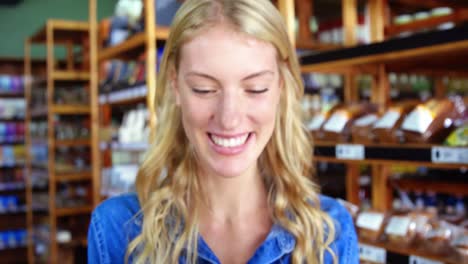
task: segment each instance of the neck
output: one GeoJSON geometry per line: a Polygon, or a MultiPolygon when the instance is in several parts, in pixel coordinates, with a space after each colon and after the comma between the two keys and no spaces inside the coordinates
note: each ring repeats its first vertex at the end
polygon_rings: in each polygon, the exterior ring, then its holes
{"type": "Polygon", "coordinates": [[[242,175],[237,176],[233,178],[226,178],[215,175],[206,174],[202,174],[201,178],[202,190],[202,214],[209,215],[221,221],[230,221],[243,218],[247,215],[256,214],[268,210],[267,196],[267,192],[261,176],[256,167],[242,175]]]}

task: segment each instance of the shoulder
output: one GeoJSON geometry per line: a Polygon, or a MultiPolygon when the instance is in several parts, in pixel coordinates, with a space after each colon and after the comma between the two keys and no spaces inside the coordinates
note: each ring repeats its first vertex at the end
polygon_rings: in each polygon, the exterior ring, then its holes
{"type": "Polygon", "coordinates": [[[321,210],[327,213],[332,219],[334,223],[335,231],[335,239],[332,245],[332,249],[337,256],[340,263],[359,263],[358,248],[358,243],[355,229],[353,221],[351,216],[345,207],[336,199],[329,197],[320,195],[320,202],[321,210]]]}
{"type": "Polygon", "coordinates": [[[128,244],[141,232],[141,217],[137,216],[140,210],[140,205],[136,194],[125,194],[107,199],[95,208],[92,214],[91,221],[88,232],[88,257],[89,263],[124,263],[124,258],[128,244]]]}
{"type": "Polygon", "coordinates": [[[129,219],[133,216],[140,211],[140,206],[137,195],[134,193],[127,193],[129,194],[124,194],[109,198],[97,206],[93,213],[95,215],[105,215],[109,217],[121,219],[129,219]]]}

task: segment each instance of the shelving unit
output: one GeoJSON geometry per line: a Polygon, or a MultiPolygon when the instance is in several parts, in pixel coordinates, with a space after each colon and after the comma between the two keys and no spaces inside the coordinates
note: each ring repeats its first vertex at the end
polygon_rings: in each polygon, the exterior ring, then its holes
{"type": "MultiPolygon", "coordinates": [[[[169,32],[169,28],[155,25],[155,5],[154,1],[148,0],[144,0],[144,11],[145,31],[135,34],[123,42],[114,46],[106,47],[101,47],[102,39],[98,35],[98,22],[96,17],[97,7],[96,0],[89,0],[90,12],[90,24],[93,29],[91,32],[92,47],[97,47],[96,53],[97,53],[96,67],[110,60],[135,61],[140,60],[144,56],[146,77],[144,83],[126,84],[120,84],[128,87],[121,87],[117,90],[112,89],[108,92],[99,94],[100,126],[103,130],[110,127],[113,114],[117,111],[117,107],[136,107],[143,104],[148,110],[150,133],[150,139],[154,132],[156,124],[156,113],[154,102],[156,87],[156,55],[157,45],[161,44],[168,38],[169,32]]],[[[99,169],[99,178],[101,181],[104,174],[115,166],[112,162],[112,153],[116,151],[141,153],[147,150],[148,142],[137,142],[129,144],[122,144],[115,142],[109,141],[109,139],[102,139],[97,150],[100,154],[102,165],[99,169]]],[[[98,69],[91,78],[95,80],[94,89],[98,90],[98,69]]],[[[104,199],[107,195],[102,194],[104,199]]]]}
{"type": "MultiPolygon", "coordinates": [[[[2,201],[4,196],[16,197],[19,203],[25,202],[26,198],[24,164],[24,160],[15,160],[13,164],[11,161],[0,158],[0,196],[2,196],[2,201]],[[22,179],[18,179],[18,171],[21,171],[22,179]]],[[[0,232],[16,230],[26,230],[26,214],[25,205],[7,209],[2,203],[2,210],[0,213],[0,232]]],[[[28,248],[24,245],[18,245],[14,247],[3,245],[0,251],[0,258],[2,262],[27,263],[26,253],[28,248]]],[[[23,79],[23,62],[21,59],[7,58],[0,58],[0,76],[5,76],[19,78],[23,79]]],[[[24,146],[24,138],[8,138],[6,126],[1,133],[2,138],[0,141],[0,152],[2,152],[4,147],[11,148],[24,146]]],[[[24,100],[24,92],[23,87],[18,91],[19,86],[6,92],[4,86],[0,84],[0,100],[24,100]]],[[[0,116],[0,125],[5,126],[14,124],[16,127],[24,122],[23,117],[8,117],[0,116]]],[[[16,86],[23,85],[20,83],[15,83],[16,86]]],[[[0,108],[6,107],[0,104],[0,108]]],[[[18,135],[19,130],[14,133],[18,135]]],[[[7,159],[7,157],[2,158],[7,159]]]]}
{"type": "MultiPolygon", "coordinates": [[[[376,0],[367,2],[369,13],[372,44],[356,45],[355,37],[351,36],[355,31],[356,1],[343,1],[344,48],[303,56],[301,62],[303,73],[327,73],[340,74],[344,76],[344,102],[359,102],[359,95],[355,80],[356,76],[362,74],[371,75],[373,80],[371,90],[370,101],[378,106],[380,114],[386,110],[390,102],[390,85],[387,73],[412,73],[428,75],[435,78],[434,98],[445,98],[446,88],[441,80],[443,76],[468,77],[468,27],[459,23],[468,20],[466,11],[468,6],[458,1],[445,1],[441,0],[427,1],[399,0],[392,1],[376,0]],[[413,22],[405,25],[390,24],[391,16],[398,14],[397,8],[407,13],[409,9],[416,10],[446,6],[454,8],[453,14],[413,22]],[[407,37],[391,38],[403,32],[420,30],[424,28],[430,28],[449,21],[459,25],[453,29],[420,33],[407,37]]],[[[393,195],[393,185],[409,191],[425,189],[450,194],[467,195],[467,184],[450,182],[434,183],[421,178],[410,180],[406,179],[390,181],[391,169],[393,165],[448,169],[457,169],[468,168],[468,148],[464,147],[457,148],[434,144],[389,144],[383,143],[367,144],[336,142],[322,142],[318,140],[314,142],[314,161],[346,164],[346,188],[347,200],[355,204],[359,204],[359,189],[360,165],[370,165],[372,178],[371,183],[372,207],[379,211],[390,211],[393,195]]],[[[387,258],[387,263],[409,263],[409,256],[416,256],[444,263],[459,263],[450,256],[442,256],[408,248],[400,248],[382,242],[376,243],[361,240],[361,243],[370,245],[387,253],[387,258]],[[393,254],[398,254],[401,259],[390,261],[388,257],[393,254]]]]}
{"type": "Polygon", "coordinates": [[[98,199],[94,196],[97,183],[97,176],[93,174],[96,156],[92,150],[96,132],[96,123],[97,93],[90,84],[91,75],[90,70],[90,65],[93,58],[84,45],[89,34],[90,26],[88,22],[57,20],[51,19],[39,31],[25,42],[25,72],[31,81],[27,82],[26,93],[27,102],[26,123],[26,143],[28,150],[26,163],[27,167],[27,190],[28,212],[27,219],[29,234],[28,263],[41,262],[56,263],[73,255],[73,251],[76,246],[84,246],[90,214],[98,199]],[[55,123],[61,119],[77,117],[89,120],[89,138],[69,139],[60,139],[55,135],[61,125],[55,123]],[[86,104],[57,103],[55,98],[58,89],[69,89],[73,84],[78,84],[88,91],[86,104]],[[45,75],[35,76],[31,65],[30,52],[32,44],[45,46],[47,50],[46,69],[45,75]],[[32,124],[39,121],[47,122],[47,137],[31,137],[32,124]],[[46,105],[32,105],[32,90],[43,89],[46,94],[46,105]],[[70,150],[79,151],[80,161],[75,158],[72,165],[57,161],[66,158],[57,151],[64,151],[68,154],[70,150]],[[61,228],[71,229],[70,223],[76,223],[72,230],[70,229],[71,237],[71,242],[57,242],[57,236],[61,228]],[[67,53],[65,62],[56,58],[55,53],[57,45],[65,45],[67,53]],[[46,161],[35,159],[34,149],[41,145],[46,151],[46,161]],[[71,196],[64,200],[59,191],[65,186],[71,196]],[[40,179],[47,179],[47,187],[37,187],[35,181],[40,179]],[[35,249],[47,248],[45,256],[41,256],[35,249]],[[75,57],[76,48],[80,50],[82,56],[75,57]],[[46,85],[45,89],[39,85],[46,85]],[[47,239],[43,237],[45,231],[47,239]]]}

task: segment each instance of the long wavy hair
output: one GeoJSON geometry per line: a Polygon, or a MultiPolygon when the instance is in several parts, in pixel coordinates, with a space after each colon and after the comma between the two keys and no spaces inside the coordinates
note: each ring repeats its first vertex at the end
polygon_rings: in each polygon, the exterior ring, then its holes
{"type": "Polygon", "coordinates": [[[153,143],[139,171],[136,181],[136,188],[141,206],[142,231],[128,246],[126,260],[130,258],[137,263],[177,263],[181,255],[185,255],[188,263],[196,263],[199,232],[199,207],[201,199],[201,186],[198,176],[197,161],[182,125],[180,108],[176,106],[174,93],[169,79],[171,74],[178,69],[181,47],[204,30],[221,22],[228,23],[239,32],[272,44],[276,48],[280,75],[284,86],[282,91],[273,134],[259,158],[258,165],[268,191],[268,203],[271,209],[273,221],[283,227],[295,237],[296,245],[292,255],[292,263],[323,263],[326,251],[330,253],[337,264],[337,258],[330,246],[335,237],[335,230],[332,219],[320,209],[318,187],[313,181],[312,140],[303,125],[302,112],[300,101],[304,91],[301,79],[299,64],[293,47],[289,41],[283,20],[277,9],[267,0],[187,0],[181,7],[175,16],[165,48],[158,77],[155,102],[158,107],[157,115],[159,120],[153,143]]]}

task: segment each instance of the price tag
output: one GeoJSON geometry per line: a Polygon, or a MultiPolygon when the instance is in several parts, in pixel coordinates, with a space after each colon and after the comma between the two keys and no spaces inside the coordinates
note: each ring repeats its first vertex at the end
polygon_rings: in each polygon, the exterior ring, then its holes
{"type": "Polygon", "coordinates": [[[367,261],[369,261],[373,263],[379,263],[385,264],[386,262],[386,250],[384,249],[368,245],[359,243],[359,254],[360,260],[367,261]]]}
{"type": "Polygon", "coordinates": [[[420,257],[411,255],[409,259],[409,264],[443,264],[443,262],[436,261],[420,257]]]}
{"type": "Polygon", "coordinates": [[[107,101],[107,96],[105,95],[100,95],[99,98],[99,103],[101,104],[105,104],[107,101]]]}
{"type": "Polygon", "coordinates": [[[468,148],[461,148],[441,147],[433,147],[432,150],[432,162],[437,163],[457,163],[468,164],[468,148]]]}
{"type": "Polygon", "coordinates": [[[338,144],[335,149],[336,153],[336,158],[341,159],[359,160],[363,160],[365,157],[365,149],[363,145],[351,144],[338,144]]]}

